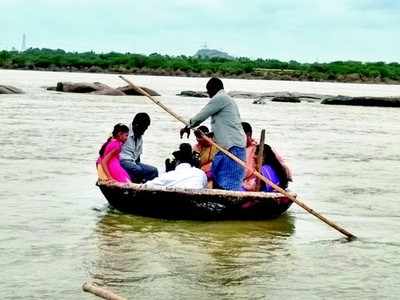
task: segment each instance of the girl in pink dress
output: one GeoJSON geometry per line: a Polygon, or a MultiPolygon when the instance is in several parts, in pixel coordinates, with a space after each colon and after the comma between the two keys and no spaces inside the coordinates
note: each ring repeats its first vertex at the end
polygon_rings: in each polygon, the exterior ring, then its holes
{"type": "Polygon", "coordinates": [[[99,152],[100,156],[97,163],[101,167],[105,174],[108,179],[114,180],[121,183],[130,183],[131,181],[127,172],[121,167],[119,159],[119,155],[121,150],[121,147],[128,137],[129,129],[127,126],[119,123],[115,125],[113,130],[112,137],[109,138],[106,143],[104,143],[99,152]]]}

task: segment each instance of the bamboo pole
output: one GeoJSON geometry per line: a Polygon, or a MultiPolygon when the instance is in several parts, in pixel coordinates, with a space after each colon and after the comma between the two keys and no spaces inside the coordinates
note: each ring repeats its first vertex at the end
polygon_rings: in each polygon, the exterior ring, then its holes
{"type": "MultiPolygon", "coordinates": [[[[261,174],[256,170],[251,170],[254,174],[257,178],[263,181],[270,186],[276,191],[284,195],[299,206],[325,223],[330,226],[344,235],[351,241],[357,237],[351,233],[312,209],[299,199],[293,196],[289,193],[272,182],[261,174]]],[[[183,118],[176,114],[163,104],[159,101],[153,97],[140,87],[136,86],[131,82],[122,76],[120,75],[119,77],[126,82],[133,88],[145,96],[165,110],[168,113],[187,126],[190,126],[190,123],[183,119],[183,118]]],[[[203,134],[203,138],[211,144],[212,144],[219,150],[247,170],[249,169],[244,162],[228,151],[203,134]]]]}
{"type": "Polygon", "coordinates": [[[85,282],[82,287],[83,291],[90,293],[104,299],[109,300],[127,300],[126,298],[116,295],[116,294],[101,287],[99,287],[91,283],[85,282]]]}
{"type": "MultiPolygon", "coordinates": [[[[256,170],[260,173],[261,173],[261,169],[263,161],[264,153],[265,135],[265,129],[262,129],[261,134],[259,146],[259,150],[257,158],[256,170]]],[[[260,191],[261,187],[261,183],[260,179],[257,178],[256,182],[256,186],[255,191],[260,191]]]]}

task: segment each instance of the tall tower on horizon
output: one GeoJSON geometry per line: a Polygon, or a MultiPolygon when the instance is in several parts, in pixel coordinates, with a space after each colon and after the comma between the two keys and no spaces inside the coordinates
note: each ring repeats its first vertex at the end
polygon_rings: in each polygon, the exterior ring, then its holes
{"type": "Polygon", "coordinates": [[[24,33],[22,37],[21,51],[25,51],[26,49],[26,34],[24,33]]]}

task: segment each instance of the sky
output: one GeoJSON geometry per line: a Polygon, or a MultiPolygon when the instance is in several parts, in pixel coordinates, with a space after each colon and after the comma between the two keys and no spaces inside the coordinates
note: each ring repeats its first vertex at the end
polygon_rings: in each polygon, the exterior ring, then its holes
{"type": "Polygon", "coordinates": [[[70,51],[125,52],[149,54],[154,52],[172,55],[192,55],[206,43],[209,48],[223,50],[236,57],[271,58],[287,61],[294,60],[301,62],[325,62],[343,60],[400,62],[400,0],[218,0],[57,0],[0,0],[0,49],[21,48],[22,34],[26,33],[26,43],[28,47],[62,49],[70,51]]]}

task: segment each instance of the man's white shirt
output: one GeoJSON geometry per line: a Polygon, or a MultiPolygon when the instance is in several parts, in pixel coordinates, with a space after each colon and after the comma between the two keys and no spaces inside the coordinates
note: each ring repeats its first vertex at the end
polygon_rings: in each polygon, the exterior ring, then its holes
{"type": "Polygon", "coordinates": [[[160,176],[152,180],[145,183],[144,186],[152,188],[167,187],[172,187],[190,189],[204,189],[207,185],[207,177],[204,171],[200,169],[193,167],[188,163],[182,163],[176,166],[175,170],[160,174],[160,176]]]}

